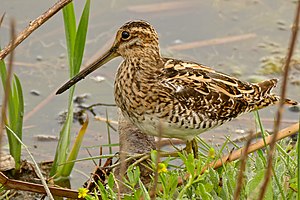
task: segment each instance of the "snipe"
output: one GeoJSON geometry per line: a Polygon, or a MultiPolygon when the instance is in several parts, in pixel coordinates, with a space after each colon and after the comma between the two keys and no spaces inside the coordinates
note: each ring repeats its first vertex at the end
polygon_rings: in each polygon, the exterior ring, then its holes
{"type": "MultiPolygon", "coordinates": [[[[119,67],[115,79],[115,83],[114,92],[116,104],[121,110],[125,118],[130,121],[146,134],[171,138],[178,138],[187,141],[187,148],[191,151],[191,144],[194,137],[205,131],[218,126],[244,113],[259,109],[277,103],[280,98],[270,92],[276,86],[277,80],[275,79],[268,80],[255,84],[249,83],[217,71],[207,66],[190,61],[162,57],[160,53],[158,36],[154,28],[148,23],[144,21],[130,21],[122,26],[118,31],[114,42],[111,48],[102,56],[61,87],[57,92],[58,95],[63,92],[90,73],[115,57],[121,56],[124,60],[119,67]]],[[[290,104],[297,104],[296,102],[289,100],[285,101],[290,104]]]]}

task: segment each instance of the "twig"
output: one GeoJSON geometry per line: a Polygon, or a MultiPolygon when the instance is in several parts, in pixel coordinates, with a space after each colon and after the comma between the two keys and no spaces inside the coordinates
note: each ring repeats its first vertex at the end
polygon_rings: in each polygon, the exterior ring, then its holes
{"type": "Polygon", "coordinates": [[[252,33],[250,33],[248,34],[240,35],[227,37],[210,39],[211,40],[198,41],[187,43],[175,45],[171,46],[166,49],[171,50],[185,50],[189,49],[202,47],[212,45],[225,44],[223,43],[235,42],[243,40],[250,39],[256,37],[256,34],[252,33]]]}
{"type": "Polygon", "coordinates": [[[56,3],[49,9],[44,13],[34,20],[30,22],[28,26],[17,36],[14,42],[12,41],[2,50],[0,52],[0,60],[2,60],[15,48],[24,40],[35,30],[38,28],[48,20],[54,15],[61,9],[66,5],[73,1],[71,0],[61,0],[56,3]]]}
{"type": "MultiPolygon", "coordinates": [[[[115,185],[117,190],[118,196],[118,200],[121,200],[121,193],[118,181],[115,181],[115,185]]],[[[113,177],[114,180],[116,180],[116,179],[113,173],[111,173],[113,177]]]]}
{"type": "Polygon", "coordinates": [[[145,154],[140,158],[130,165],[132,166],[136,166],[140,164],[142,164],[142,162],[150,158],[150,153],[147,153],[145,154]]]}
{"type": "Polygon", "coordinates": [[[0,27],[1,27],[5,14],[5,13],[1,16],[0,21],[0,27]]]}
{"type": "Polygon", "coordinates": [[[150,192],[150,194],[151,200],[155,200],[156,198],[156,193],[158,182],[158,175],[159,177],[158,168],[159,164],[161,155],[160,152],[160,147],[161,149],[160,143],[162,136],[162,126],[160,122],[158,129],[159,127],[159,131],[158,140],[156,144],[157,154],[157,155],[155,163],[155,164],[154,181],[153,186],[150,192]]]}
{"type": "MultiPolygon", "coordinates": [[[[85,149],[90,157],[92,157],[92,155],[89,150],[90,149],[86,148],[85,149]]],[[[100,154],[98,155],[102,155],[102,146],[100,146],[100,154]]],[[[96,167],[97,165],[97,164],[94,160],[93,158],[92,161],[93,162],[96,167]]],[[[97,166],[101,166],[101,159],[99,159],[99,165],[97,166]]]]}
{"type": "MultiPolygon", "coordinates": [[[[205,172],[205,170],[206,170],[211,167],[215,169],[219,168],[220,167],[224,164],[228,163],[241,158],[242,152],[244,151],[245,147],[240,149],[239,149],[232,152],[228,155],[223,156],[223,157],[218,160],[211,163],[207,166],[203,168],[201,174],[205,172]]],[[[270,144],[273,137],[273,135],[270,135],[265,138],[265,143],[263,139],[258,140],[256,143],[250,145],[248,149],[247,154],[249,154],[265,147],[265,146],[270,144]]],[[[295,124],[284,129],[283,129],[280,131],[276,140],[277,141],[292,135],[296,133],[299,129],[299,123],[295,123],[295,124]]]]}
{"type": "Polygon", "coordinates": [[[285,98],[286,94],[288,77],[289,69],[290,62],[293,54],[296,43],[299,25],[300,11],[300,1],[298,1],[298,5],[296,11],[295,17],[292,29],[292,35],[290,41],[289,49],[288,53],[284,67],[283,83],[282,83],[280,99],[276,120],[274,126],[274,132],[270,146],[270,149],[268,157],[268,162],[267,169],[264,181],[261,187],[260,193],[258,199],[258,200],[262,200],[266,191],[266,189],[270,179],[272,171],[272,165],[273,155],[275,151],[275,144],[277,140],[277,136],[279,131],[279,127],[280,121],[282,117],[283,107],[285,102],[285,98]]]}
{"type": "Polygon", "coordinates": [[[123,180],[124,182],[126,172],[126,168],[127,168],[129,163],[129,159],[126,159],[127,156],[125,150],[126,152],[126,143],[128,140],[129,134],[128,136],[127,132],[124,132],[123,139],[121,139],[122,129],[121,129],[122,127],[120,126],[124,126],[124,118],[120,110],[118,108],[118,112],[119,118],[117,123],[119,123],[118,129],[120,144],[120,159],[119,161],[120,165],[119,172],[119,176],[120,182],[118,190],[118,200],[121,200],[121,192],[124,192],[124,185],[123,180]]]}
{"type": "MultiPolygon", "coordinates": [[[[142,163],[144,161],[150,158],[150,153],[145,153],[141,154],[136,154],[132,155],[124,160],[124,162],[128,162],[135,159],[139,159],[130,165],[135,166],[142,163]]],[[[160,150],[160,157],[179,157],[178,152],[161,152],[160,150]]],[[[121,165],[121,161],[112,165],[107,167],[107,168],[112,169],[116,167],[121,165]]],[[[96,157],[92,157],[94,158],[98,158],[98,156],[96,157]]],[[[86,160],[88,159],[83,159],[86,160]]],[[[126,156],[126,153],[125,154],[126,156]]]]}
{"type": "Polygon", "coordinates": [[[19,142],[21,143],[29,155],[33,162],[37,173],[48,196],[48,197],[50,200],[54,200],[54,199],[51,193],[44,177],[43,176],[41,171],[40,170],[38,165],[35,160],[33,156],[27,147],[21,140],[14,132],[15,131],[11,130],[9,127],[5,127],[10,130],[10,131],[18,141],[19,142]]]}
{"type": "Polygon", "coordinates": [[[124,163],[126,163],[135,159],[141,158],[142,157],[146,155],[145,153],[143,154],[135,154],[131,156],[127,155],[127,153],[126,152],[122,152],[124,155],[125,156],[124,159],[121,160],[121,152],[120,155],[120,161],[116,163],[109,166],[107,166],[107,168],[112,169],[123,164],[124,163]],[[127,158],[125,157],[130,156],[127,158]]]}
{"type": "Polygon", "coordinates": [[[116,107],[116,104],[102,103],[96,103],[91,105],[84,107],[86,106],[79,106],[87,110],[94,108],[92,107],[101,106],[116,107]]]}
{"type": "Polygon", "coordinates": [[[250,145],[253,138],[254,133],[255,132],[251,131],[248,137],[248,139],[245,147],[242,154],[241,158],[239,175],[238,176],[236,187],[234,195],[234,200],[239,200],[240,194],[241,188],[242,190],[244,176],[244,172],[246,167],[246,163],[248,155],[248,152],[247,154],[250,145]]]}
{"type": "MultiPolygon", "coordinates": [[[[39,193],[46,194],[44,187],[41,184],[31,183],[23,181],[16,180],[10,179],[7,177],[1,172],[0,173],[0,183],[7,189],[14,189],[18,190],[34,192],[39,193]]],[[[65,197],[75,199],[77,199],[78,195],[78,192],[74,190],[62,188],[59,188],[50,186],[49,188],[52,194],[56,196],[65,197]]]]}
{"type": "MultiPolygon", "coordinates": [[[[107,127],[108,139],[109,149],[109,153],[112,154],[112,150],[111,141],[110,129],[108,128],[110,128],[109,124],[110,126],[109,122],[107,108],[106,110],[106,121],[107,127]]],[[[115,129],[114,131],[116,131],[115,129]]]]}
{"type": "Polygon", "coordinates": [[[113,120],[109,120],[107,121],[107,119],[100,116],[95,116],[94,118],[99,121],[100,121],[108,122],[112,127],[111,123],[112,124],[118,125],[118,122],[113,120]]]}
{"type": "Polygon", "coordinates": [[[195,6],[196,1],[191,1],[188,3],[178,0],[180,1],[163,2],[159,3],[155,3],[139,5],[128,6],[127,9],[132,12],[141,13],[153,13],[164,12],[172,10],[181,10],[184,8],[189,8],[195,6]]]}

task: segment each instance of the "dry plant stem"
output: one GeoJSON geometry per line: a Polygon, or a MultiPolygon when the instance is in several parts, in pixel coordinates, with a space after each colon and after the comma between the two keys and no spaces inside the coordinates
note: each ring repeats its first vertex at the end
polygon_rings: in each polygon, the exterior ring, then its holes
{"type": "MultiPolygon", "coordinates": [[[[119,178],[120,176],[121,180],[124,180],[125,177],[124,176],[126,172],[126,168],[127,164],[126,159],[126,153],[124,151],[120,151],[120,171],[119,178]]],[[[121,183],[119,186],[118,191],[118,200],[121,200],[121,196],[120,193],[122,192],[119,192],[124,190],[123,186],[124,187],[125,186],[121,183]]]]}
{"type": "MultiPolygon", "coordinates": [[[[120,141],[120,169],[119,173],[120,172],[119,176],[122,182],[124,180],[127,166],[126,155],[125,151],[126,151],[124,147],[123,149],[123,143],[128,140],[128,134],[125,134],[123,135],[124,139],[123,141],[120,141]]],[[[119,134],[121,134],[121,128],[123,127],[119,127],[123,125],[122,123],[125,123],[124,120],[123,116],[120,110],[118,110],[119,117],[118,122],[119,120],[119,125],[118,130],[119,128],[119,134]]],[[[118,200],[121,200],[121,197],[120,193],[124,191],[124,185],[121,183],[118,188],[118,200]]],[[[121,140],[121,135],[120,138],[121,140]]]]}
{"type": "Polygon", "coordinates": [[[71,0],[61,0],[56,3],[49,9],[44,13],[34,20],[30,22],[28,26],[17,36],[14,42],[12,41],[2,50],[0,52],[0,60],[2,60],[16,47],[24,40],[35,30],[38,28],[54,15],[61,9],[66,5],[73,1],[71,0]]]}
{"type": "Polygon", "coordinates": [[[257,34],[251,33],[248,34],[239,35],[221,38],[216,38],[208,40],[191,42],[189,43],[180,44],[171,46],[166,49],[170,50],[175,51],[185,50],[202,47],[207,46],[217,45],[226,43],[235,42],[248,39],[255,38],[257,34]]]}
{"type": "Polygon", "coordinates": [[[253,137],[254,133],[255,132],[251,131],[248,137],[250,139],[248,139],[245,147],[244,148],[241,158],[241,164],[239,173],[238,177],[235,191],[234,196],[234,200],[239,200],[240,198],[240,192],[242,188],[243,184],[244,172],[246,167],[246,163],[248,155],[247,153],[253,137]]]}
{"type": "Polygon", "coordinates": [[[96,103],[89,106],[85,107],[83,107],[83,108],[88,110],[94,108],[92,107],[101,106],[116,107],[116,104],[101,103],[96,103]]]}
{"type": "MultiPolygon", "coordinates": [[[[118,195],[118,200],[121,200],[121,194],[119,185],[117,181],[115,183],[117,189],[118,195]]],[[[115,177],[114,178],[115,180],[115,177]]]]}
{"type": "Polygon", "coordinates": [[[164,12],[168,11],[173,10],[173,11],[191,7],[195,6],[195,1],[193,2],[189,2],[188,4],[184,2],[179,0],[175,1],[165,2],[156,3],[152,3],[143,5],[138,5],[128,6],[127,9],[133,12],[140,13],[151,13],[156,12],[154,13],[164,12]]]}
{"type": "Polygon", "coordinates": [[[155,200],[156,198],[156,190],[158,182],[158,174],[159,176],[158,170],[158,166],[160,159],[160,148],[161,148],[160,144],[162,136],[161,126],[160,125],[159,130],[158,140],[156,144],[157,152],[157,156],[155,165],[154,180],[153,186],[150,193],[151,200],[155,200]]]}
{"type": "Polygon", "coordinates": [[[277,113],[277,118],[274,125],[274,134],[270,145],[270,149],[268,157],[268,162],[267,169],[264,181],[261,187],[261,188],[258,200],[262,200],[266,191],[266,189],[270,179],[272,171],[272,167],[273,155],[275,151],[275,145],[277,138],[278,133],[279,131],[279,127],[280,121],[282,117],[283,107],[284,106],[286,93],[288,76],[290,62],[293,54],[296,43],[299,25],[300,11],[300,1],[298,1],[298,4],[292,29],[292,35],[290,41],[289,49],[284,68],[283,83],[282,83],[280,99],[279,106],[277,113]]]}
{"type": "Polygon", "coordinates": [[[0,21],[0,27],[1,27],[5,14],[5,13],[1,16],[0,21]]]}
{"type": "MultiPolygon", "coordinates": [[[[129,156],[131,156],[127,158],[123,161],[125,162],[126,162],[126,163],[134,160],[135,159],[141,158],[139,159],[141,159],[146,155],[144,154],[139,154],[129,155],[128,153],[124,152],[123,153],[127,156],[125,157],[129,156]]],[[[113,168],[119,167],[121,166],[121,162],[117,162],[117,163],[111,165],[106,167],[106,168],[111,169],[115,169],[113,168]]],[[[146,159],[143,159],[144,160],[149,159],[147,158],[151,158],[150,157],[149,153],[148,155],[145,156],[147,156],[146,159]]],[[[133,164],[137,163],[137,161],[133,163],[133,164]]],[[[84,160],[86,160],[85,158],[84,160]]]]}
{"type": "Polygon", "coordinates": [[[136,166],[140,164],[144,161],[148,159],[150,159],[150,154],[148,153],[144,153],[146,154],[142,154],[144,155],[142,156],[137,160],[133,163],[132,162],[132,166],[136,166]]]}
{"type": "MultiPolygon", "coordinates": [[[[4,97],[2,105],[1,113],[0,130],[0,150],[1,152],[1,148],[2,140],[3,130],[5,126],[6,116],[6,111],[9,98],[9,94],[11,90],[11,80],[13,68],[13,64],[14,54],[15,53],[11,52],[9,59],[5,86],[4,97]]],[[[11,22],[11,39],[14,43],[15,39],[15,22],[13,19],[11,22]]]]}
{"type": "Polygon", "coordinates": [[[14,136],[18,141],[19,142],[21,143],[29,155],[33,162],[38,176],[40,179],[45,190],[47,194],[49,199],[51,200],[55,200],[54,199],[51,193],[44,177],[42,174],[42,173],[39,168],[39,167],[31,153],[27,147],[9,127],[7,127],[14,136]]]}
{"type": "MultiPolygon", "coordinates": [[[[5,188],[6,189],[12,189],[26,191],[38,193],[46,194],[46,192],[43,186],[44,185],[32,183],[16,180],[10,179],[7,177],[1,172],[0,173],[0,182],[5,188]]],[[[78,191],[73,190],[69,189],[53,187],[49,187],[49,188],[51,192],[54,196],[66,197],[68,198],[77,199],[78,195],[78,191]]]]}
{"type": "MultiPolygon", "coordinates": [[[[150,153],[145,153],[143,154],[137,154],[133,155],[130,157],[125,159],[125,162],[127,162],[137,159],[139,159],[133,163],[132,162],[132,166],[137,166],[137,165],[142,163],[144,161],[150,158],[150,153]]],[[[160,157],[179,157],[178,152],[178,151],[174,152],[160,152],[160,157]]],[[[117,167],[120,166],[120,162],[117,163],[112,165],[107,167],[107,168],[112,169],[117,167]]],[[[85,158],[84,160],[86,160],[85,158]]]]}
{"type": "MultiPolygon", "coordinates": [[[[205,172],[208,168],[212,168],[216,169],[229,162],[231,162],[240,158],[245,148],[246,147],[239,149],[232,152],[228,155],[223,156],[223,157],[218,160],[211,163],[207,166],[203,168],[201,174],[205,172]]],[[[296,133],[299,129],[299,123],[295,123],[295,124],[284,129],[280,131],[276,140],[277,141],[292,135],[296,133]]],[[[250,145],[248,149],[247,154],[249,154],[265,147],[265,144],[263,139],[261,139],[255,143],[250,145]]],[[[269,145],[270,144],[273,137],[273,135],[269,135],[269,136],[265,138],[266,144],[267,145],[269,145]]]]}

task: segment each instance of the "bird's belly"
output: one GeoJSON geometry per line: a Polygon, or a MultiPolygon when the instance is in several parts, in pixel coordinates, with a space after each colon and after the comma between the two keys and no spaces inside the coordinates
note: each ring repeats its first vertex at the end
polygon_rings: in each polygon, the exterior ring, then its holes
{"type": "Polygon", "coordinates": [[[137,121],[133,122],[143,133],[159,137],[159,136],[167,138],[176,138],[184,140],[191,140],[196,136],[203,132],[204,132],[210,128],[200,129],[202,128],[193,128],[184,126],[180,126],[180,125],[175,123],[169,122],[163,119],[157,118],[152,116],[148,116],[146,115],[142,121],[137,121]]]}

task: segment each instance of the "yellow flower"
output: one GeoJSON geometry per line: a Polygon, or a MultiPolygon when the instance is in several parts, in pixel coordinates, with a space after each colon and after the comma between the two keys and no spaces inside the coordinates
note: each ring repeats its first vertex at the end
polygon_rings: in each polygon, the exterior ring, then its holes
{"type": "Polygon", "coordinates": [[[215,158],[215,152],[214,148],[211,147],[208,152],[208,157],[213,158],[215,158]]]}
{"type": "Polygon", "coordinates": [[[84,188],[79,188],[78,191],[78,198],[84,198],[89,194],[86,194],[90,191],[88,189],[84,188]]]}
{"type": "Polygon", "coordinates": [[[167,168],[165,164],[163,163],[158,163],[158,173],[167,172],[167,168]]]}

